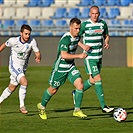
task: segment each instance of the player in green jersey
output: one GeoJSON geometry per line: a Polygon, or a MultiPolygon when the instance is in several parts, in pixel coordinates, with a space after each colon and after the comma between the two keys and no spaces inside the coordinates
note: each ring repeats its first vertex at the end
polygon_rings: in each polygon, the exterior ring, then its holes
{"type": "Polygon", "coordinates": [[[78,46],[79,44],[81,48],[82,47],[80,43],[80,38],[78,35],[78,34],[80,30],[81,21],[77,18],[72,18],[70,21],[70,31],[64,34],[60,40],[58,45],[58,49],[57,58],[54,63],[53,67],[49,81],[50,87],[44,92],[41,103],[39,103],[38,102],[37,107],[39,111],[39,116],[43,119],[47,119],[47,114],[46,116],[45,108],[48,102],[55,93],[56,93],[60,86],[64,84],[67,78],[76,88],[75,99],[75,108],[73,112],[73,116],[84,118],[88,116],[84,114],[83,113],[80,109],[81,104],[83,95],[83,83],[79,70],[78,71],[73,60],[78,58],[82,59],[86,58],[87,54],[86,53],[76,54],[75,53],[78,46]]]}
{"type": "MultiPolygon", "coordinates": [[[[84,60],[85,68],[88,75],[89,73],[89,79],[84,82],[84,91],[88,90],[92,85],[96,85],[95,86],[96,93],[98,98],[103,112],[107,112],[108,113],[114,110],[114,108],[111,108],[105,105],[104,95],[102,85],[102,79],[100,73],[100,72],[102,65],[102,56],[103,46],[105,49],[109,49],[109,40],[108,27],[105,21],[99,19],[100,14],[98,6],[92,6],[90,9],[90,14],[89,12],[90,17],[91,18],[87,20],[83,22],[82,21],[81,28],[79,34],[81,37],[83,34],[83,42],[84,44],[89,46],[90,48],[91,49],[87,52],[88,56],[84,60]]],[[[73,97],[74,95],[74,90],[73,92],[73,97]]]]}

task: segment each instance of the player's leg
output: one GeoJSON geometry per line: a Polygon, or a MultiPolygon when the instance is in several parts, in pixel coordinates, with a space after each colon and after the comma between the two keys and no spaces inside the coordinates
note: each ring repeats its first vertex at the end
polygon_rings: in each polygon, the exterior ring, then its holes
{"type": "Polygon", "coordinates": [[[14,92],[17,87],[18,86],[10,83],[8,87],[3,91],[0,97],[0,104],[6,99],[14,92]]]}
{"type": "Polygon", "coordinates": [[[46,112],[45,114],[45,109],[47,104],[51,98],[57,91],[59,87],[65,83],[66,79],[67,75],[66,77],[67,73],[66,74],[64,73],[59,73],[56,71],[52,71],[49,81],[50,87],[46,90],[45,90],[43,94],[41,103],[38,104],[37,107],[39,111],[39,116],[43,119],[47,119],[46,112]]]}
{"type": "Polygon", "coordinates": [[[17,78],[20,83],[19,94],[20,110],[22,112],[20,113],[27,114],[28,112],[25,106],[25,102],[26,94],[27,90],[28,82],[24,74],[22,73],[18,75],[18,78],[17,78]]]}
{"type": "Polygon", "coordinates": [[[110,108],[107,106],[106,105],[104,98],[104,94],[102,84],[102,79],[100,73],[102,62],[101,58],[99,61],[95,60],[94,61],[92,64],[91,69],[92,67],[92,75],[95,81],[95,88],[96,94],[99,100],[101,107],[104,112],[110,112],[115,108],[110,108]]]}
{"type": "Polygon", "coordinates": [[[91,60],[90,60],[86,58],[84,59],[85,69],[87,74],[91,76],[89,76],[89,80],[88,78],[84,83],[84,91],[88,90],[94,83],[94,80],[91,75],[92,73],[92,71],[90,67],[91,60]]]}
{"type": "Polygon", "coordinates": [[[80,109],[83,97],[83,86],[84,88],[83,83],[81,76],[79,72],[80,71],[75,68],[77,67],[75,67],[69,72],[68,79],[68,80],[76,87],[74,100],[75,102],[75,108],[73,114],[73,116],[78,116],[76,117],[84,118],[88,116],[84,114],[83,113],[80,109]]]}

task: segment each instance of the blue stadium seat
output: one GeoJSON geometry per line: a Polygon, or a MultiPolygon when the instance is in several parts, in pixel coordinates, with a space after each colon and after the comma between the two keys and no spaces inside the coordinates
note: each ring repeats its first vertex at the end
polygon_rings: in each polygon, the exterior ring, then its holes
{"type": "Polygon", "coordinates": [[[117,18],[115,17],[120,15],[120,11],[119,8],[112,8],[114,7],[110,8],[108,12],[107,13],[107,17],[104,18],[112,19],[115,18],[117,18]]]}
{"type": "Polygon", "coordinates": [[[99,9],[100,13],[100,18],[107,18],[107,13],[106,8],[102,7],[104,8],[101,8],[99,9]]]}
{"type": "Polygon", "coordinates": [[[32,19],[34,20],[30,20],[29,23],[29,25],[34,28],[36,27],[40,27],[41,25],[41,24],[40,20],[32,19]]]}
{"type": "Polygon", "coordinates": [[[66,13],[66,8],[57,8],[54,14],[51,18],[55,19],[62,18],[63,18],[66,13]]]}
{"type": "Polygon", "coordinates": [[[86,7],[84,7],[79,16],[77,17],[81,19],[85,19],[89,18],[89,16],[90,8],[86,7]]]}
{"type": "Polygon", "coordinates": [[[0,0],[0,4],[3,4],[4,1],[2,0],[0,0]]]}
{"type": "Polygon", "coordinates": [[[63,36],[65,33],[66,32],[56,32],[56,36],[63,36]]]}
{"type": "Polygon", "coordinates": [[[29,0],[29,3],[26,5],[24,6],[30,7],[34,7],[38,6],[38,5],[40,1],[38,0],[29,0]]]}
{"type": "Polygon", "coordinates": [[[103,6],[105,2],[105,0],[93,0],[94,4],[95,5],[99,6],[103,6]]]}
{"type": "Polygon", "coordinates": [[[129,6],[129,5],[131,2],[131,0],[120,0],[120,6],[129,6]]]}
{"type": "Polygon", "coordinates": [[[50,27],[54,26],[54,23],[52,19],[48,19],[50,20],[43,20],[41,24],[43,25],[41,26],[48,27],[50,26],[50,27]]]}
{"type": "Polygon", "coordinates": [[[8,29],[8,28],[12,28],[16,25],[15,24],[14,20],[4,20],[3,24],[3,28],[8,29]]]}
{"type": "Polygon", "coordinates": [[[120,20],[116,19],[111,19],[110,21],[109,19],[108,26],[114,27],[115,26],[121,26],[121,24],[120,20]]]}
{"type": "Polygon", "coordinates": [[[55,24],[55,26],[60,27],[68,26],[68,25],[66,20],[57,20],[55,24]]]}
{"type": "Polygon", "coordinates": [[[93,0],[81,0],[79,4],[75,4],[78,6],[88,6],[93,4],[93,0]]]}
{"type": "Polygon", "coordinates": [[[118,5],[119,1],[120,0],[106,0],[108,1],[104,2],[104,5],[107,6],[114,6],[118,5]]]}
{"type": "Polygon", "coordinates": [[[28,24],[27,20],[16,20],[16,27],[20,27],[24,24],[28,24]]]}
{"type": "Polygon", "coordinates": [[[80,11],[79,8],[70,8],[70,9],[66,14],[64,17],[65,18],[69,18],[78,17],[80,15],[80,11]]]}
{"type": "Polygon", "coordinates": [[[54,0],[40,0],[40,3],[39,1],[38,6],[43,7],[49,7],[53,2],[54,4],[54,0]]]}

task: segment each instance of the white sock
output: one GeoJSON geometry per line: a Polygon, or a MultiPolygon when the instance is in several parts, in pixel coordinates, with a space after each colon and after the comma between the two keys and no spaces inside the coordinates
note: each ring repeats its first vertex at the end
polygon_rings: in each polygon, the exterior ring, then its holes
{"type": "Polygon", "coordinates": [[[20,105],[20,109],[23,105],[24,107],[24,102],[26,95],[26,90],[27,86],[23,86],[21,85],[19,89],[19,97],[20,105]]]}
{"type": "Polygon", "coordinates": [[[11,95],[12,93],[8,88],[8,86],[3,92],[0,97],[0,103],[1,103],[11,95]]]}

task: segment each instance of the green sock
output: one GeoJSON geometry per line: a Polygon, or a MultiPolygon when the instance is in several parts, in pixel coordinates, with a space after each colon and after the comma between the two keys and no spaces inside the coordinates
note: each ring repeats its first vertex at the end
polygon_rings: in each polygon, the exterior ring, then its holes
{"type": "Polygon", "coordinates": [[[83,96],[83,90],[77,90],[76,88],[75,97],[75,108],[80,108],[83,96]]]}
{"type": "Polygon", "coordinates": [[[49,93],[48,88],[44,93],[42,99],[42,103],[41,101],[42,106],[46,107],[46,106],[48,102],[51,98],[53,96],[49,93]]]}
{"type": "Polygon", "coordinates": [[[95,83],[95,90],[98,98],[101,106],[102,108],[103,109],[105,105],[104,96],[102,85],[102,81],[98,81],[96,82],[95,83]]]}
{"type": "Polygon", "coordinates": [[[90,82],[90,80],[86,80],[84,83],[84,87],[83,91],[85,91],[91,87],[92,85],[90,82]]]}

